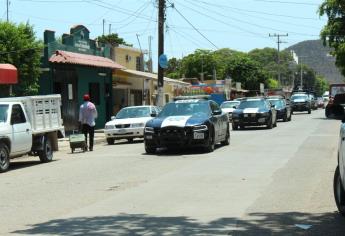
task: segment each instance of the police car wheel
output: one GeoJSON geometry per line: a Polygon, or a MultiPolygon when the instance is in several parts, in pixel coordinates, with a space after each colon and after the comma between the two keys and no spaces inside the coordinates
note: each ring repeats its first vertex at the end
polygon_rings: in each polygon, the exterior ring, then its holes
{"type": "Polygon", "coordinates": [[[147,154],[154,154],[156,151],[156,147],[147,145],[145,145],[145,150],[147,154]]]}
{"type": "Polygon", "coordinates": [[[211,131],[210,130],[209,135],[208,144],[205,149],[207,153],[208,152],[213,152],[215,148],[215,143],[213,142],[215,142],[213,133],[215,132],[211,131]]]}

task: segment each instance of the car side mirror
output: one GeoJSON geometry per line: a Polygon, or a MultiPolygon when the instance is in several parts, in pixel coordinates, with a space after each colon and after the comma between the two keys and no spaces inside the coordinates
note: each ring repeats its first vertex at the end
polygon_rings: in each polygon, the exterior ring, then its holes
{"type": "Polygon", "coordinates": [[[218,115],[222,114],[222,111],[221,110],[217,110],[213,112],[214,115],[218,115]]]}
{"type": "Polygon", "coordinates": [[[233,106],[234,109],[237,109],[237,106],[233,106]]]}
{"type": "Polygon", "coordinates": [[[116,116],[111,116],[111,120],[115,120],[116,118],[116,116]]]}
{"type": "Polygon", "coordinates": [[[156,117],[158,115],[155,113],[151,113],[150,116],[152,117],[156,117]]]}

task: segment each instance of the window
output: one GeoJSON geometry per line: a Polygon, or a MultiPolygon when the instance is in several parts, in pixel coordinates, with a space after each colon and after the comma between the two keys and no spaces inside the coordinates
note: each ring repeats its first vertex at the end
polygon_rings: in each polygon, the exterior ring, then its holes
{"type": "Polygon", "coordinates": [[[142,66],[141,63],[141,57],[136,57],[136,69],[137,71],[141,71],[142,66]]]}
{"type": "Polygon", "coordinates": [[[26,121],[24,113],[20,105],[16,104],[17,105],[13,105],[12,109],[11,118],[11,124],[16,124],[25,123],[26,121]]]}
{"type": "Polygon", "coordinates": [[[98,83],[89,83],[89,92],[91,103],[92,101],[95,105],[99,105],[100,103],[100,84],[98,83]]]}

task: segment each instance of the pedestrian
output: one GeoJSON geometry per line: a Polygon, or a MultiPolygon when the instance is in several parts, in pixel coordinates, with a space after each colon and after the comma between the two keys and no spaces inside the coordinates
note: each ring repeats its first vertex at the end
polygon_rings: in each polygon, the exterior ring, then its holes
{"type": "Polygon", "coordinates": [[[97,110],[94,104],[90,101],[90,97],[88,93],[83,96],[83,103],[80,107],[79,114],[79,121],[81,125],[82,131],[82,132],[85,136],[85,141],[87,145],[88,134],[89,136],[89,151],[93,151],[94,137],[95,119],[96,119],[98,115],[97,110]]]}

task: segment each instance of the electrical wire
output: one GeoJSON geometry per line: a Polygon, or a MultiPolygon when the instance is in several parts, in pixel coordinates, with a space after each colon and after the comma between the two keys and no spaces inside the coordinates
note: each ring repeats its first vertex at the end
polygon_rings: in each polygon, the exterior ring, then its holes
{"type": "Polygon", "coordinates": [[[195,31],[196,31],[205,39],[217,49],[220,49],[211,41],[202,33],[184,16],[176,7],[175,5],[173,8],[187,23],[193,27],[195,31]]]}
{"type": "Polygon", "coordinates": [[[309,20],[315,20],[319,21],[322,19],[318,18],[314,18],[297,16],[288,15],[271,13],[267,12],[258,11],[254,10],[250,10],[241,8],[231,7],[227,5],[223,5],[204,1],[205,0],[193,0],[195,1],[203,3],[208,5],[209,6],[213,6],[222,9],[230,9],[239,11],[244,12],[256,13],[257,14],[273,16],[280,17],[296,19],[309,20]]]}
{"type": "MultiPolygon", "coordinates": [[[[265,28],[269,30],[276,31],[281,31],[280,29],[269,27],[261,25],[259,25],[255,23],[242,20],[232,17],[225,15],[217,11],[211,10],[207,8],[200,6],[198,6],[198,7],[207,11],[210,12],[210,11],[220,16],[231,19],[238,22],[246,24],[253,26],[255,26],[259,28],[265,28]]],[[[317,35],[311,35],[297,32],[289,31],[285,31],[290,34],[294,34],[304,36],[319,36],[317,35]]],[[[193,4],[188,0],[183,0],[185,1],[191,4],[193,4]]],[[[194,7],[193,9],[189,7],[189,8],[195,11],[194,7]]],[[[195,4],[192,5],[195,6],[195,4]]],[[[183,5],[182,3],[181,5],[183,5]]]]}

